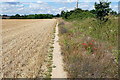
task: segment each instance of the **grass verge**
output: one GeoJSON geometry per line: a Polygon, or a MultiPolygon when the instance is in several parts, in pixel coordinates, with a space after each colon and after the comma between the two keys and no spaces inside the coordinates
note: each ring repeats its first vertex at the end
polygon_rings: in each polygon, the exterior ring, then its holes
{"type": "Polygon", "coordinates": [[[95,19],[93,18],[88,18],[77,21],[78,20],[70,21],[65,21],[60,19],[59,27],[60,37],[60,44],[62,47],[62,55],[64,56],[65,68],[65,69],[68,73],[68,77],[71,78],[117,78],[118,76],[118,59],[117,46],[117,42],[118,26],[117,19],[113,19],[115,18],[111,16],[109,21],[105,23],[101,23],[95,19]]]}

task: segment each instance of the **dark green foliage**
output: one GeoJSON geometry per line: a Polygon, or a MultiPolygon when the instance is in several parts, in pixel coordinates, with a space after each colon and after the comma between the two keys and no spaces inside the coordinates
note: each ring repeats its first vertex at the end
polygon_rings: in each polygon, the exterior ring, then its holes
{"type": "Polygon", "coordinates": [[[57,14],[56,17],[60,17],[60,14],[57,14]]]}
{"type": "Polygon", "coordinates": [[[20,17],[20,15],[18,14],[16,14],[15,17],[20,17]]]}
{"type": "Polygon", "coordinates": [[[104,17],[108,16],[111,10],[110,5],[111,2],[100,1],[99,3],[95,3],[95,8],[96,16],[99,20],[106,21],[108,19],[104,17]]]}
{"type": "Polygon", "coordinates": [[[65,11],[67,12],[63,11],[61,13],[61,17],[64,19],[82,19],[90,17],[94,17],[94,14],[87,10],[83,10],[79,8],[77,8],[77,9],[69,11],[65,11]]]}
{"type": "Polygon", "coordinates": [[[93,8],[93,10],[90,10],[90,13],[96,14],[96,12],[93,8]]]}
{"type": "Polygon", "coordinates": [[[12,19],[52,19],[53,17],[53,15],[51,14],[37,14],[29,15],[25,15],[19,16],[21,15],[17,14],[14,16],[9,17],[12,19]]]}
{"type": "Polygon", "coordinates": [[[93,14],[89,12],[82,12],[80,13],[74,13],[69,16],[69,19],[74,19],[72,18],[76,19],[79,18],[80,19],[84,19],[90,17],[94,17],[94,14],[93,14]]]}
{"type": "Polygon", "coordinates": [[[67,11],[68,12],[62,11],[61,12],[61,17],[65,19],[69,19],[67,18],[69,17],[71,13],[67,11]]]}
{"type": "Polygon", "coordinates": [[[64,18],[65,18],[65,14],[66,12],[65,11],[61,11],[61,17],[64,18]]]}
{"type": "Polygon", "coordinates": [[[18,19],[16,18],[20,19],[20,15],[18,14],[17,14],[14,16],[9,17],[12,19],[18,19]]]}
{"type": "Polygon", "coordinates": [[[9,15],[0,15],[2,16],[6,16],[7,17],[9,15]]]}
{"type": "Polygon", "coordinates": [[[73,9],[75,10],[67,11],[63,11],[61,12],[61,16],[63,19],[70,20],[74,20],[79,19],[77,20],[88,18],[95,18],[95,15],[97,19],[100,20],[100,25],[102,21],[103,22],[109,21],[108,20],[107,16],[110,14],[113,15],[117,15],[117,12],[113,11],[112,10],[110,7],[110,3],[112,2],[108,2],[103,0],[102,1],[100,0],[100,2],[99,3],[95,3],[94,7],[95,5],[95,9],[88,11],[90,10],[83,10],[79,8],[73,9]]]}
{"type": "Polygon", "coordinates": [[[117,12],[115,11],[111,11],[110,14],[113,15],[117,15],[117,12]]]}

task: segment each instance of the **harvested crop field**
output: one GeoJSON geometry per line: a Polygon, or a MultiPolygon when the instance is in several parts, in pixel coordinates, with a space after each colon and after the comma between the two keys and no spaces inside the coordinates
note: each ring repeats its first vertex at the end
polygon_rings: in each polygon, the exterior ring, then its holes
{"type": "Polygon", "coordinates": [[[3,49],[2,58],[2,71],[0,71],[1,72],[3,73],[3,77],[6,78],[27,78],[42,77],[42,72],[44,72],[44,68],[43,70],[42,67],[44,63],[48,48],[48,45],[52,37],[51,37],[55,26],[56,24],[56,20],[54,19],[25,19],[27,20],[19,19],[20,20],[15,19],[11,20],[11,19],[6,20],[8,19],[4,20],[3,18],[2,23],[2,45],[3,49]]]}

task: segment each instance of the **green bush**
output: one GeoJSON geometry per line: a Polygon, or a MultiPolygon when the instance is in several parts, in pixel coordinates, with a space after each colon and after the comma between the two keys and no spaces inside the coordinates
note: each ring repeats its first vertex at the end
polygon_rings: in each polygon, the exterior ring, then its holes
{"type": "Polygon", "coordinates": [[[95,17],[95,15],[89,12],[84,12],[80,13],[74,13],[70,15],[68,19],[78,19],[76,18],[82,19],[95,17]]]}
{"type": "Polygon", "coordinates": [[[16,16],[11,16],[10,19],[52,19],[54,16],[51,14],[36,14],[28,15],[24,15],[20,16],[19,14],[14,15],[16,16]]]}
{"type": "Polygon", "coordinates": [[[90,17],[95,17],[95,14],[94,14],[87,10],[83,10],[79,8],[77,8],[77,9],[69,11],[65,11],[67,12],[63,11],[61,13],[61,17],[64,19],[71,20],[74,19],[72,20],[77,19],[84,19],[90,17]]]}

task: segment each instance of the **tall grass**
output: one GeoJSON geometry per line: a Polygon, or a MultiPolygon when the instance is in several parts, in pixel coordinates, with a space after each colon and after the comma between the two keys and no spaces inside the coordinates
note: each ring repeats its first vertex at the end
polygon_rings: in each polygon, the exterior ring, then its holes
{"type": "Polygon", "coordinates": [[[117,19],[114,19],[114,17],[111,17],[109,21],[101,24],[99,21],[93,18],[89,18],[83,19],[79,21],[76,20],[72,21],[68,21],[60,20],[59,28],[60,34],[60,43],[62,47],[62,53],[64,57],[64,61],[66,65],[65,68],[65,69],[68,73],[69,78],[117,78],[118,76],[118,63],[117,58],[118,53],[114,52],[115,51],[117,50],[117,41],[118,28],[117,30],[118,24],[117,19]],[[90,43],[91,45],[88,44],[90,43]]]}

